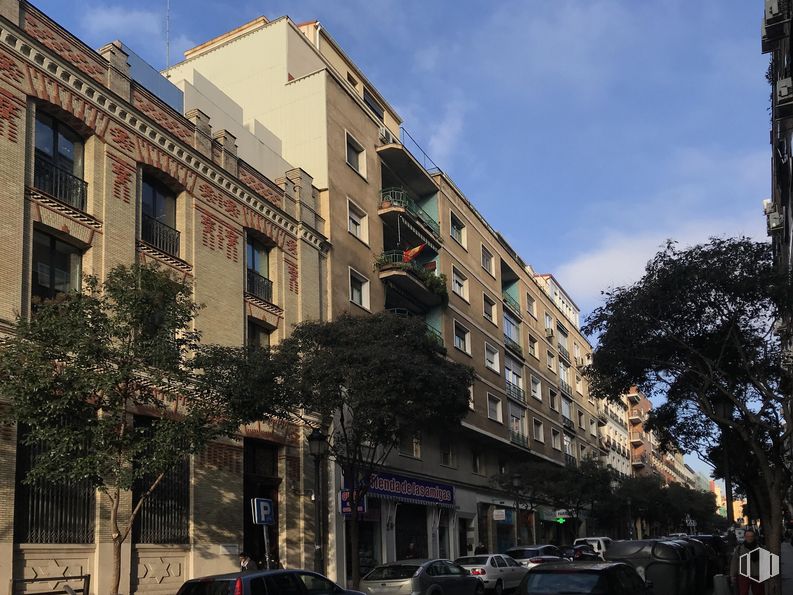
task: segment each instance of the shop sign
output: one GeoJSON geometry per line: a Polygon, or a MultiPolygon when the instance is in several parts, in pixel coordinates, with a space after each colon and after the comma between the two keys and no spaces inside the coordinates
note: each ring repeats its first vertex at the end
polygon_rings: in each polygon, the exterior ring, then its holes
{"type": "Polygon", "coordinates": [[[493,515],[493,520],[498,521],[505,521],[506,519],[506,509],[500,508],[496,508],[493,510],[492,517],[493,515]]]}
{"type": "Polygon", "coordinates": [[[570,518],[573,516],[568,509],[559,509],[555,511],[554,516],[557,518],[570,518]]]}
{"type": "MultiPolygon", "coordinates": [[[[348,489],[341,489],[339,495],[339,506],[341,514],[352,515],[352,506],[351,491],[348,489]]],[[[366,496],[358,504],[357,509],[359,514],[366,513],[366,496]]]]}
{"type": "Polygon", "coordinates": [[[388,473],[373,474],[368,494],[415,501],[428,504],[454,505],[454,486],[431,481],[406,477],[388,473]]]}

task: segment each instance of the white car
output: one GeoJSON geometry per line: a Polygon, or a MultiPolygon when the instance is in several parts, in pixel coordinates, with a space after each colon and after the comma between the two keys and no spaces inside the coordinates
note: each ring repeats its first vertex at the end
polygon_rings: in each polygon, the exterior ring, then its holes
{"type": "Polygon", "coordinates": [[[601,559],[605,560],[605,553],[612,541],[612,539],[608,537],[588,537],[582,538],[575,539],[573,545],[590,545],[599,556],[601,559]]]}
{"type": "Polygon", "coordinates": [[[561,550],[557,547],[551,544],[537,544],[533,545],[512,547],[503,554],[510,557],[525,567],[530,568],[542,563],[549,562],[564,561],[561,550]]]}
{"type": "Polygon", "coordinates": [[[486,589],[493,591],[496,595],[500,595],[506,590],[517,588],[528,571],[527,567],[523,566],[509,556],[503,555],[477,555],[455,559],[455,563],[468,570],[471,575],[479,577],[484,584],[486,589]]]}

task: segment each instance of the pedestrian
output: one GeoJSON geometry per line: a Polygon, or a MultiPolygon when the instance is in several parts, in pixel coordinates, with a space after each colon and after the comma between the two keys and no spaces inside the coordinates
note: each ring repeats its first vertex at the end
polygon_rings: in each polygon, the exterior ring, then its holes
{"type": "Polygon", "coordinates": [[[477,545],[475,549],[474,554],[477,555],[487,554],[488,550],[484,543],[480,541],[478,545],[477,545]]]}
{"type": "Polygon", "coordinates": [[[240,572],[249,572],[259,570],[256,563],[247,552],[243,551],[239,553],[240,567],[240,572]]]}
{"type": "Polygon", "coordinates": [[[405,559],[415,559],[419,558],[415,543],[415,542],[411,541],[408,546],[406,556],[405,554],[405,559]]]}
{"type": "Polygon", "coordinates": [[[730,567],[730,581],[732,585],[737,585],[737,589],[738,595],[749,595],[751,589],[752,595],[764,595],[765,591],[764,584],[754,581],[749,577],[739,574],[740,557],[759,547],[757,540],[757,536],[754,530],[750,528],[745,530],[744,535],[744,541],[736,546],[733,552],[730,567]]]}

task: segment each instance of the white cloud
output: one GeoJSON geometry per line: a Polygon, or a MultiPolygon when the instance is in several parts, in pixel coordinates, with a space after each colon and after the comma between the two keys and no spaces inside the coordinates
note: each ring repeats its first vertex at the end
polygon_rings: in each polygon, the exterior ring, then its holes
{"type": "Polygon", "coordinates": [[[462,98],[452,98],[444,105],[440,119],[429,127],[431,131],[428,144],[429,154],[441,169],[450,167],[454,155],[457,149],[463,132],[465,116],[469,106],[462,98]]]}

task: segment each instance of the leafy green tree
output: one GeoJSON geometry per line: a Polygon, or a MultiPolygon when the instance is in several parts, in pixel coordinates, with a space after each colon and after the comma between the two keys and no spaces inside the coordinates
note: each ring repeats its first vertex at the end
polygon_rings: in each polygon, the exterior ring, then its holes
{"type": "Polygon", "coordinates": [[[283,377],[283,387],[288,401],[300,402],[306,411],[316,415],[323,427],[329,428],[329,453],[342,470],[346,484],[351,490],[352,515],[349,523],[353,581],[357,585],[361,577],[358,557],[359,533],[358,505],[365,497],[372,479],[404,435],[439,434],[458,431],[462,419],[468,411],[469,388],[473,381],[473,369],[446,359],[445,349],[429,335],[423,319],[382,313],[364,317],[344,316],[332,322],[306,322],[297,326],[289,338],[279,345],[277,356],[283,377]]]}
{"type": "Polygon", "coordinates": [[[112,595],[119,593],[121,548],[146,500],[156,489],[166,472],[189,455],[201,451],[211,440],[235,433],[243,423],[281,412],[281,406],[271,397],[275,384],[268,352],[203,345],[193,323],[199,310],[188,284],[174,280],[153,266],[115,267],[101,283],[96,277],[86,277],[82,293],[73,292],[37,305],[31,319],[18,319],[15,333],[0,347],[0,398],[10,404],[10,417],[26,430],[21,434],[24,444],[43,446],[46,454],[36,459],[25,481],[66,483],[89,480],[107,500],[114,552],[112,595]],[[132,504],[131,514],[124,514],[120,502],[136,483],[146,482],[144,491],[132,504]],[[134,416],[147,417],[147,423],[134,423],[134,416]]]}
{"type": "Polygon", "coordinates": [[[705,455],[723,429],[731,430],[731,440],[747,454],[758,474],[740,480],[746,485],[756,481],[756,504],[766,532],[766,543],[773,552],[780,553],[783,499],[791,484],[791,464],[789,446],[793,430],[789,372],[783,365],[783,348],[774,330],[791,301],[789,278],[775,269],[771,245],[744,239],[712,239],[706,243],[683,250],[671,242],[648,263],[644,275],[635,285],[613,289],[605,293],[605,303],[591,314],[583,331],[600,339],[588,374],[592,395],[605,398],[626,393],[632,385],[637,385],[647,394],[665,399],[651,419],[654,429],[662,431],[685,451],[697,451],[705,455]]]}

